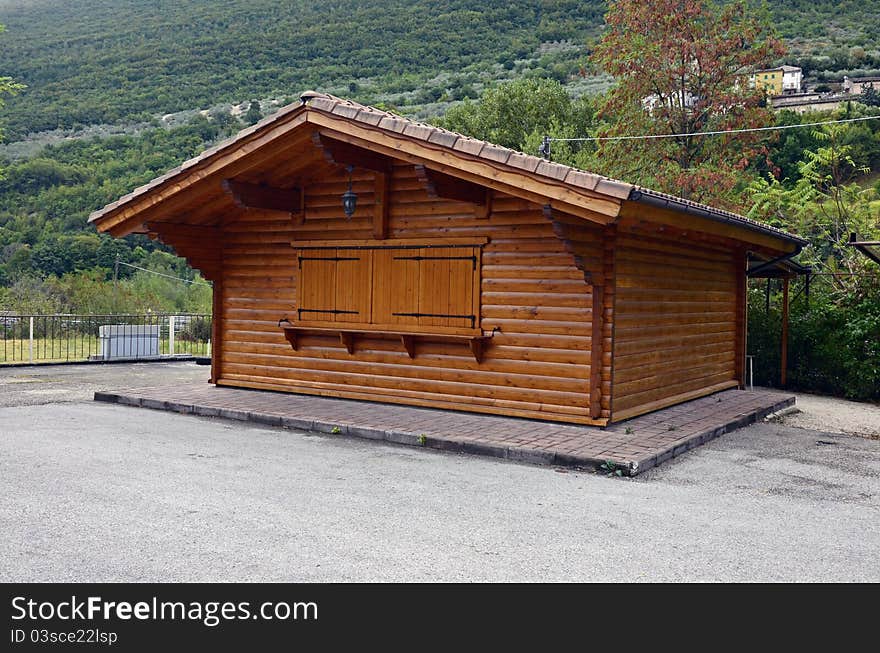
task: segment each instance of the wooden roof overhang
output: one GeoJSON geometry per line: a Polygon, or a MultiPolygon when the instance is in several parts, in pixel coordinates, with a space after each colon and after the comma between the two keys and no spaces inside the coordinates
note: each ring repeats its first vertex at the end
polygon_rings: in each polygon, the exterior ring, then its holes
{"type": "Polygon", "coordinates": [[[626,219],[669,224],[685,233],[699,232],[744,243],[765,253],[794,255],[805,242],[784,232],[743,217],[538,158],[331,96],[310,92],[303,95],[300,103],[290,105],[89,216],[98,230],[118,237],[133,233],[152,233],[167,241],[162,232],[176,232],[175,247],[206,250],[218,235],[221,222],[250,207],[298,213],[302,187],[312,178],[335,173],[349,164],[377,172],[387,171],[395,160],[413,164],[431,193],[480,203],[478,189],[493,189],[602,226],[626,219]]]}

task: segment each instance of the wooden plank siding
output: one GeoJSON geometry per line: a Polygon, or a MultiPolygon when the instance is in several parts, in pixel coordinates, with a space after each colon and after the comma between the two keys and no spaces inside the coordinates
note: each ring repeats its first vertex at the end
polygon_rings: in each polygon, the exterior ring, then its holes
{"type": "MultiPolygon", "coordinates": [[[[359,205],[351,221],[342,217],[340,197],[348,186],[347,172],[330,169],[304,187],[302,216],[256,209],[230,209],[221,219],[222,248],[210,242],[211,253],[192,250],[196,235],[159,229],[163,240],[179,247],[195,265],[203,260],[217,281],[216,383],[597,424],[617,421],[737,384],[741,380],[744,345],[743,250],[734,243],[656,226],[645,229],[634,217],[606,226],[495,191],[487,219],[475,204],[433,197],[412,165],[398,161],[389,175],[355,170],[353,182],[359,205]],[[384,195],[385,244],[449,243],[446,250],[406,249],[422,256],[439,251],[462,256],[476,251],[466,243],[483,242],[479,268],[479,333],[495,333],[478,363],[465,343],[417,338],[410,353],[399,337],[370,332],[362,317],[389,322],[391,296],[418,298],[444,283],[445,274],[427,280],[393,273],[393,288],[364,284],[365,270],[404,264],[393,259],[401,249],[354,250],[331,246],[337,242],[365,248],[375,243],[377,207],[373,204],[377,182],[384,195]],[[277,324],[282,317],[304,324],[364,328],[350,353],[338,333],[299,332],[295,351],[277,324]],[[301,254],[351,258],[355,251],[359,261],[338,261],[323,287],[298,285],[299,266],[328,266],[320,261],[297,261],[301,254]],[[298,315],[296,309],[326,306],[358,311],[359,316],[298,315]]],[[[396,317],[393,330],[453,332],[466,326],[461,320],[396,317]]]]}
{"type": "MultiPolygon", "coordinates": [[[[435,239],[464,237],[488,238],[483,248],[480,286],[481,326],[486,335],[498,329],[478,364],[466,344],[418,339],[415,358],[410,358],[398,338],[368,333],[357,340],[354,354],[349,354],[337,334],[301,332],[294,352],[278,325],[280,317],[296,317],[297,253],[290,241],[305,245],[316,240],[367,240],[374,237],[374,173],[355,170],[353,187],[358,196],[358,208],[350,222],[341,215],[340,196],[348,186],[345,173],[314,181],[304,188],[305,215],[300,224],[285,213],[255,210],[241,211],[224,217],[222,296],[219,319],[222,333],[219,384],[273,389],[600,424],[609,418],[610,396],[600,397],[601,414],[591,418],[592,289],[540,205],[496,192],[488,219],[479,215],[473,204],[430,197],[411,164],[397,164],[387,180],[387,237],[428,244],[435,239]]],[[[577,234],[583,249],[596,253],[601,267],[601,227],[585,228],[577,234]]],[[[610,367],[610,357],[602,357],[603,365],[610,367]]]]}
{"type": "Polygon", "coordinates": [[[611,416],[611,395],[614,288],[613,253],[615,228],[611,226],[602,227],[545,207],[544,212],[552,221],[554,231],[562,241],[565,248],[573,257],[576,266],[587,285],[591,311],[590,322],[591,353],[590,368],[590,395],[591,417],[608,420],[611,416]],[[594,341],[599,343],[596,347],[591,346],[594,341]],[[593,319],[593,315],[598,315],[598,319],[593,319]]]}
{"type": "Polygon", "coordinates": [[[614,365],[612,392],[613,420],[618,421],[668,405],[737,385],[737,326],[742,324],[736,315],[742,310],[739,289],[741,255],[734,249],[653,232],[649,234],[618,233],[615,246],[614,365]]]}

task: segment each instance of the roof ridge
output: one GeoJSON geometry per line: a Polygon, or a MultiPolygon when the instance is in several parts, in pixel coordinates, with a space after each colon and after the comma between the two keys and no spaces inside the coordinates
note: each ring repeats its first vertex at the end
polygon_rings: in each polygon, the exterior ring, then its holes
{"type": "MultiPolygon", "coordinates": [[[[420,129],[412,131],[422,131],[421,140],[445,146],[475,157],[513,166],[531,173],[541,174],[562,182],[596,192],[602,192],[624,200],[634,188],[632,184],[591,171],[544,159],[535,155],[480,139],[404,116],[325,93],[310,91],[303,94],[304,103],[310,108],[338,115],[334,110],[337,105],[383,115],[394,121],[399,121],[420,129]],[[432,132],[428,136],[424,137],[424,132],[432,132]],[[441,138],[442,134],[453,138],[441,138]],[[321,106],[326,102],[330,106],[321,106]],[[572,181],[568,181],[571,172],[572,181]]],[[[380,128],[391,128],[380,120],[371,125],[380,128]]],[[[357,120],[359,112],[351,113],[345,112],[347,117],[357,120]]],[[[390,129],[414,137],[415,133],[406,134],[406,128],[400,130],[390,129]]]]}

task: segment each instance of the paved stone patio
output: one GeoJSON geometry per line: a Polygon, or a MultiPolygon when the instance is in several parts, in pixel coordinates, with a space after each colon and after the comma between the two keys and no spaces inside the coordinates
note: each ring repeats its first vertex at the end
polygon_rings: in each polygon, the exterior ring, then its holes
{"type": "Polygon", "coordinates": [[[323,433],[390,441],[395,443],[491,456],[531,463],[596,468],[611,462],[626,475],[635,475],[718,436],[757,421],[770,414],[795,404],[795,397],[773,393],[730,390],[651,413],[603,428],[453,411],[265,391],[220,387],[204,383],[187,384],[95,393],[94,400],[125,405],[237,420],[323,433]]]}

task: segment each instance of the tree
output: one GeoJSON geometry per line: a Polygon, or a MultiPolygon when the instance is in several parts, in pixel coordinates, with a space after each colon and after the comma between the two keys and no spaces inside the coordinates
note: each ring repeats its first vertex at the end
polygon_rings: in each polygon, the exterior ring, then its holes
{"type": "Polygon", "coordinates": [[[868,84],[862,91],[859,101],[868,106],[880,106],[880,91],[874,88],[874,84],[868,84]]]}
{"type": "MultiPolygon", "coordinates": [[[[595,111],[588,98],[573,100],[563,86],[556,80],[536,78],[525,78],[503,84],[488,90],[476,101],[467,100],[450,108],[439,122],[440,126],[469,136],[535,155],[545,134],[554,137],[572,137],[584,133],[593,126],[595,111]]],[[[591,148],[580,143],[554,143],[554,160],[583,167],[591,148]]]]}
{"type": "Polygon", "coordinates": [[[263,118],[260,103],[256,100],[252,100],[250,103],[249,108],[244,117],[244,122],[248,125],[254,125],[263,118]]]}
{"type": "MultiPolygon", "coordinates": [[[[793,231],[811,241],[799,257],[799,262],[809,265],[815,274],[809,301],[803,293],[792,305],[792,326],[789,344],[789,383],[804,390],[841,395],[860,400],[877,401],[880,397],[880,281],[876,274],[876,265],[846,244],[850,233],[856,232],[861,240],[880,239],[880,189],[865,188],[855,182],[867,172],[863,157],[849,140],[853,125],[825,125],[811,135],[818,145],[804,151],[794,183],[769,175],[752,183],[748,188],[754,203],[748,215],[793,231]]],[[[754,288],[750,291],[749,340],[751,352],[765,362],[764,369],[772,369],[778,361],[779,311],[765,308],[765,290],[754,288]]]]}
{"type": "Polygon", "coordinates": [[[210,111],[208,117],[209,121],[218,129],[220,134],[230,136],[240,129],[241,125],[240,121],[234,116],[231,113],[228,109],[222,107],[210,111]]]}
{"type": "Polygon", "coordinates": [[[607,31],[591,55],[591,60],[616,78],[616,84],[601,101],[600,114],[609,124],[598,134],[603,137],[672,134],[670,138],[601,141],[596,161],[602,172],[692,199],[734,205],[730,194],[739,179],[739,171],[764,151],[761,133],[701,136],[690,134],[764,126],[774,122],[762,92],[749,82],[749,72],[767,65],[784,52],[780,41],[775,37],[765,12],[746,5],[742,0],[720,6],[712,0],[618,0],[610,5],[606,18],[607,31]]]}
{"type": "Polygon", "coordinates": [[[877,203],[880,197],[875,189],[861,187],[855,180],[871,170],[854,157],[854,146],[844,143],[849,125],[831,124],[813,132],[813,138],[822,144],[814,150],[805,150],[798,166],[799,177],[791,188],[771,175],[750,184],[747,190],[753,202],[748,216],[792,231],[809,240],[810,244],[800,256],[800,262],[810,264],[816,271],[828,274],[834,300],[840,302],[862,295],[864,278],[860,275],[868,271],[869,261],[847,244],[850,234],[855,233],[867,240],[880,239],[880,226],[877,203]]]}
{"type": "Polygon", "coordinates": [[[564,116],[570,108],[571,99],[562,85],[555,81],[546,79],[521,79],[486,90],[478,102],[466,101],[449,109],[441,123],[443,127],[483,140],[507,147],[520,149],[528,135],[536,130],[548,130],[554,117],[564,116]]]}
{"type": "MultiPolygon", "coordinates": [[[[24,85],[16,82],[10,77],[6,76],[0,76],[0,109],[2,109],[5,103],[4,102],[3,95],[13,95],[26,87],[24,85]]],[[[0,23],[0,35],[5,31],[5,27],[0,23]]],[[[0,129],[0,141],[2,141],[3,135],[2,129],[0,129]]]]}

